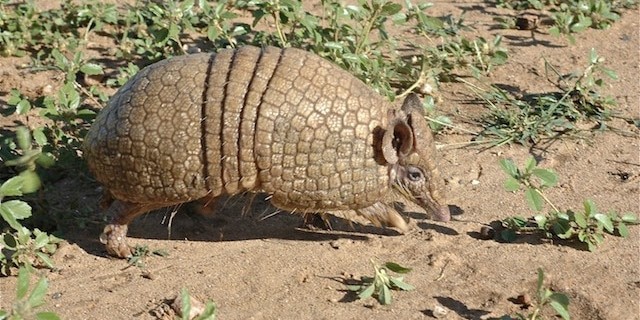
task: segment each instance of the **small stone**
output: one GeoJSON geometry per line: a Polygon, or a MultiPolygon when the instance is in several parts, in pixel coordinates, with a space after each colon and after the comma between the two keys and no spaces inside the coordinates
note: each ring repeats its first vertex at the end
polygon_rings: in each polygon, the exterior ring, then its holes
{"type": "Polygon", "coordinates": [[[432,311],[434,317],[437,318],[441,318],[445,317],[448,313],[449,310],[439,305],[435,305],[432,311]]]}
{"type": "MultiPolygon", "coordinates": [[[[193,319],[203,313],[205,309],[204,303],[194,298],[195,297],[189,296],[191,308],[189,314],[187,317],[189,319],[193,319]]],[[[182,298],[178,294],[171,304],[171,308],[184,319],[183,312],[182,298]]]]}
{"type": "Polygon", "coordinates": [[[479,185],[480,183],[480,181],[476,179],[472,179],[474,180],[471,180],[471,185],[479,185]]]}
{"type": "Polygon", "coordinates": [[[495,236],[495,231],[492,227],[488,226],[482,226],[480,230],[481,239],[485,240],[489,240],[494,238],[495,236]]]}

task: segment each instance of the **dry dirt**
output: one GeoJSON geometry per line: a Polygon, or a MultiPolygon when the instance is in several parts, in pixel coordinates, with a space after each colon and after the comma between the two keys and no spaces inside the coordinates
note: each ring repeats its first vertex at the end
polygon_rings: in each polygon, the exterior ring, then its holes
{"type": "MultiPolygon", "coordinates": [[[[261,220],[268,208],[259,198],[247,215],[241,215],[244,198],[233,198],[214,216],[179,214],[173,219],[169,241],[167,227],[169,209],[141,217],[131,226],[129,242],[169,250],[169,257],[148,257],[145,268],[128,267],[125,261],[109,258],[97,238],[97,228],[67,232],[61,236],[68,241],[55,256],[58,270],[44,273],[50,281],[46,306],[64,319],[155,319],[165,303],[184,287],[201,300],[211,299],[217,304],[219,319],[430,319],[436,305],[450,310],[444,319],[485,319],[522,311],[513,299],[522,293],[534,294],[537,268],[545,269],[549,286],[570,296],[572,319],[640,320],[640,228],[632,226],[629,240],[610,236],[596,252],[589,252],[578,246],[526,237],[511,245],[477,237],[482,224],[516,214],[531,215],[521,195],[509,194],[502,189],[503,176],[497,160],[507,156],[521,163],[533,153],[544,167],[554,168],[562,179],[559,187],[549,190],[549,197],[563,208],[580,208],[583,199],[592,198],[602,210],[639,213],[640,144],[637,127],[618,120],[611,124],[634,135],[626,136],[609,132],[585,135],[587,139],[562,139],[537,150],[519,146],[504,146],[483,151],[472,148],[457,148],[458,143],[470,141],[469,135],[450,132],[436,137],[441,148],[441,168],[446,178],[450,203],[464,210],[449,224],[425,220],[421,214],[413,214],[414,230],[406,235],[367,226],[354,226],[335,220],[333,231],[311,231],[299,228],[302,218],[283,213],[261,220]],[[341,280],[372,274],[370,258],[378,262],[393,261],[414,268],[405,280],[417,288],[411,292],[394,292],[394,303],[383,307],[372,299],[361,301],[345,291],[341,280]],[[628,173],[625,181],[617,173],[628,173]]],[[[604,94],[615,97],[622,115],[640,119],[639,56],[639,11],[629,11],[608,30],[591,30],[578,34],[575,46],[547,34],[544,27],[532,37],[530,31],[496,30],[491,18],[501,11],[479,1],[437,2],[430,13],[458,15],[466,10],[466,21],[477,29],[473,32],[486,37],[502,33],[510,55],[507,65],[496,68],[488,81],[511,86],[525,93],[539,93],[555,89],[544,78],[544,57],[563,72],[575,71],[587,64],[586,56],[592,46],[619,75],[619,81],[611,81],[604,94]]],[[[49,90],[46,85],[60,82],[52,73],[29,73],[17,67],[28,60],[1,58],[0,63],[0,105],[4,105],[12,86],[34,95],[49,90]]],[[[481,113],[484,107],[472,102],[472,92],[462,84],[443,84],[441,109],[458,125],[475,131],[479,129],[466,121],[481,113]]],[[[91,208],[97,208],[98,186],[75,185],[70,177],[49,188],[61,201],[81,201],[91,208]]],[[[8,308],[15,291],[15,277],[0,278],[0,308],[8,308]]],[[[2,120],[4,129],[11,129],[13,121],[2,120]]]]}

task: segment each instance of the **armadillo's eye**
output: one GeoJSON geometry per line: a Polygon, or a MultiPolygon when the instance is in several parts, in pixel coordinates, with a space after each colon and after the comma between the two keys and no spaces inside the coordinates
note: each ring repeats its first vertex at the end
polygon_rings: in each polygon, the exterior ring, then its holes
{"type": "Polygon", "coordinates": [[[424,176],[422,172],[419,168],[412,166],[408,166],[407,169],[407,176],[410,181],[415,182],[422,180],[423,180],[423,176],[424,176]]]}

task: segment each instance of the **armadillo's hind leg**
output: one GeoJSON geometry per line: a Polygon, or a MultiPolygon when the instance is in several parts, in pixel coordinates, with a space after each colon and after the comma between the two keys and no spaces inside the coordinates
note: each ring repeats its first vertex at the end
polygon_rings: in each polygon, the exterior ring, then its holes
{"type": "Polygon", "coordinates": [[[110,218],[110,223],[104,228],[103,232],[100,236],[100,241],[105,245],[107,252],[111,255],[121,258],[126,258],[132,256],[132,250],[127,243],[126,238],[129,223],[136,217],[146,212],[164,207],[159,205],[134,203],[118,200],[113,200],[108,204],[108,208],[103,212],[110,218]]]}

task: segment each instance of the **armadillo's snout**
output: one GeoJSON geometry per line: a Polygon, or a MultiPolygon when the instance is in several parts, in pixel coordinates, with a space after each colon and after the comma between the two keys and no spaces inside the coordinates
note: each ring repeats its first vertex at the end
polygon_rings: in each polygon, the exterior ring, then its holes
{"type": "Polygon", "coordinates": [[[451,216],[449,208],[446,204],[442,206],[437,211],[433,213],[433,218],[436,220],[440,221],[447,222],[451,220],[451,216]]]}
{"type": "Polygon", "coordinates": [[[425,209],[426,212],[431,215],[432,219],[439,221],[447,222],[451,220],[451,216],[449,208],[447,204],[442,204],[438,203],[429,197],[424,198],[419,198],[417,199],[420,206],[425,209]]]}

